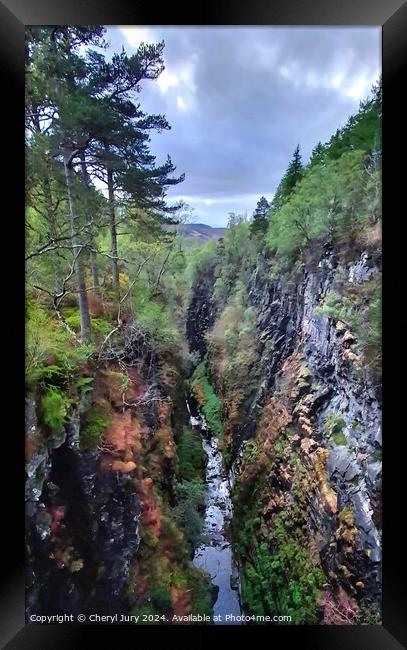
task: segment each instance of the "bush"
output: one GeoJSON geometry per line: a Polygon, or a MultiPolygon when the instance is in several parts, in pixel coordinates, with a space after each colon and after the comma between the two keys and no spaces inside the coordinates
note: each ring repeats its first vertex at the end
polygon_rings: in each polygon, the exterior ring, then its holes
{"type": "Polygon", "coordinates": [[[84,451],[92,451],[96,450],[98,444],[107,427],[110,425],[110,419],[96,410],[91,408],[85,415],[83,423],[81,424],[80,435],[80,448],[84,451]]]}
{"type": "Polygon", "coordinates": [[[324,426],[325,430],[328,434],[334,441],[338,445],[346,445],[347,441],[343,431],[345,427],[345,422],[342,416],[338,414],[332,414],[325,418],[324,426]]]}
{"type": "Polygon", "coordinates": [[[177,446],[177,451],[179,470],[179,475],[181,480],[192,481],[205,466],[205,454],[202,447],[201,439],[188,427],[183,427],[180,439],[177,446]]]}
{"type": "Polygon", "coordinates": [[[172,319],[167,312],[165,306],[154,299],[152,291],[141,281],[134,285],[132,292],[132,296],[130,301],[134,322],[150,340],[157,351],[164,351],[172,348],[177,340],[177,334],[172,319]]]}
{"type": "Polygon", "coordinates": [[[43,414],[43,419],[45,423],[53,432],[58,434],[61,433],[66,422],[71,400],[66,397],[56,386],[50,386],[42,398],[41,402],[43,414]]]}
{"type": "Polygon", "coordinates": [[[69,335],[63,327],[52,318],[48,312],[37,303],[31,302],[27,305],[26,322],[26,375],[28,383],[35,383],[47,376],[58,374],[62,371],[55,362],[50,361],[53,357],[56,362],[58,354],[67,349],[72,345],[69,335]]]}
{"type": "Polygon", "coordinates": [[[325,579],[324,575],[321,569],[313,564],[310,558],[308,550],[298,541],[288,534],[287,524],[288,520],[287,513],[283,512],[275,517],[273,525],[271,542],[263,541],[253,544],[253,537],[247,536],[246,542],[252,549],[250,561],[245,563],[242,584],[242,593],[243,601],[249,612],[259,615],[272,613],[290,615],[292,624],[311,624],[316,623],[317,615],[317,605],[325,579]]]}
{"type": "Polygon", "coordinates": [[[203,481],[200,477],[195,477],[193,480],[180,482],[177,486],[178,504],[176,510],[176,516],[184,530],[185,536],[191,551],[197,547],[201,541],[203,522],[200,512],[204,510],[205,500],[205,485],[203,481]]]}
{"type": "Polygon", "coordinates": [[[221,403],[208,379],[205,360],[196,367],[192,377],[191,384],[194,394],[202,410],[209,428],[213,434],[220,438],[222,437],[221,403]]]}

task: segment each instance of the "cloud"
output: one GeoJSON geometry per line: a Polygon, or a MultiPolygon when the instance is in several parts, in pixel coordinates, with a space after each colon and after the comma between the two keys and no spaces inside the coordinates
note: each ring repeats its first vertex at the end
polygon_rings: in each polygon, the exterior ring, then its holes
{"type": "Polygon", "coordinates": [[[151,40],[151,30],[147,27],[127,26],[125,27],[118,27],[119,30],[123,35],[127,44],[128,45],[133,48],[138,48],[142,42],[146,43],[151,40]]]}
{"type": "Polygon", "coordinates": [[[169,153],[179,172],[185,172],[186,178],[183,184],[168,189],[169,200],[183,194],[196,210],[196,221],[227,221],[228,211],[253,211],[260,195],[271,197],[298,143],[306,161],[317,141],[326,141],[358,108],[360,100],[366,97],[380,70],[380,28],[354,27],[141,27],[108,28],[113,48],[119,49],[123,43],[130,52],[142,41],[153,43],[165,42],[164,56],[166,68],[158,80],[143,83],[139,99],[145,112],[165,114],[172,128],[160,134],[151,134],[151,148],[159,163],[169,153]]]}

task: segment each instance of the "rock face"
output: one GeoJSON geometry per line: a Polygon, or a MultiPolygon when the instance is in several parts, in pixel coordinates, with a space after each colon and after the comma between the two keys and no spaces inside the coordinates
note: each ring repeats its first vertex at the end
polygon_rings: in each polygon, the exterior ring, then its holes
{"type": "MultiPolygon", "coordinates": [[[[287,460],[287,467],[274,470],[275,494],[270,487],[270,495],[276,502],[268,506],[269,526],[273,525],[272,513],[280,510],[283,503],[298,498],[289,491],[300,471],[304,474],[303,485],[309,488],[306,498],[308,540],[318,549],[319,557],[330,588],[342,590],[359,605],[377,613],[380,609],[381,580],[380,575],[381,558],[380,507],[381,481],[381,398],[379,390],[362,370],[354,336],[345,323],[317,313],[327,295],[336,290],[339,276],[349,291],[368,282],[380,271],[378,257],[364,250],[356,259],[348,261],[331,249],[327,249],[317,265],[291,275],[286,279],[271,280],[258,270],[248,275],[246,284],[249,302],[255,311],[261,362],[257,392],[248,407],[244,424],[236,429],[235,437],[231,442],[233,481],[241,487],[246,470],[242,458],[246,440],[254,438],[264,453],[271,453],[281,430],[275,415],[280,407],[286,410],[290,417],[289,450],[298,455],[299,462],[294,468],[287,460]],[[270,400],[273,400],[272,416],[267,417],[270,400]],[[267,441],[260,429],[270,428],[267,441]]],[[[204,304],[211,304],[210,294],[203,297],[201,287],[195,294],[194,312],[198,313],[204,304]]]]}
{"type": "Polygon", "coordinates": [[[138,523],[140,512],[139,500],[129,474],[102,470],[99,463],[100,452],[84,453],[79,450],[79,436],[82,413],[89,405],[82,403],[58,440],[42,441],[35,414],[35,399],[27,397],[27,432],[32,440],[37,438],[36,448],[27,464],[26,501],[27,529],[27,618],[33,613],[38,614],[102,612],[123,611],[127,603],[125,591],[131,561],[139,546],[138,523]]]}
{"type": "Polygon", "coordinates": [[[206,354],[207,348],[207,343],[205,337],[206,332],[214,324],[216,312],[216,304],[212,294],[213,285],[215,280],[212,271],[209,274],[201,277],[195,286],[193,295],[189,306],[187,315],[186,332],[190,352],[197,354],[201,358],[206,354]]]}

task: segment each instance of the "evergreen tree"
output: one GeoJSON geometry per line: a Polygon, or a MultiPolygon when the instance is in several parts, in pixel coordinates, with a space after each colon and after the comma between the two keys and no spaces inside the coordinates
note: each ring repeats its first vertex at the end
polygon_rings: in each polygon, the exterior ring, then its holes
{"type": "Polygon", "coordinates": [[[263,195],[259,200],[257,204],[256,208],[253,214],[252,222],[250,224],[250,238],[256,238],[263,239],[268,227],[268,212],[270,208],[270,204],[263,195]]]}
{"type": "Polygon", "coordinates": [[[303,175],[303,166],[301,158],[300,149],[298,144],[293,155],[293,157],[277,189],[271,205],[273,211],[278,210],[288,199],[296,185],[303,175]]]}

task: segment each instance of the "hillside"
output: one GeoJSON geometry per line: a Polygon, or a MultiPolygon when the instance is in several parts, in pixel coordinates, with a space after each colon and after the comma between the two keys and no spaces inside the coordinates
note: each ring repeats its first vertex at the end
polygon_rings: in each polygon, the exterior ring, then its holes
{"type": "Polygon", "coordinates": [[[179,232],[184,238],[191,238],[198,243],[203,244],[211,240],[217,240],[223,237],[226,231],[226,228],[212,227],[206,224],[196,223],[192,223],[190,224],[181,224],[174,226],[169,225],[165,227],[167,230],[179,232]]]}

